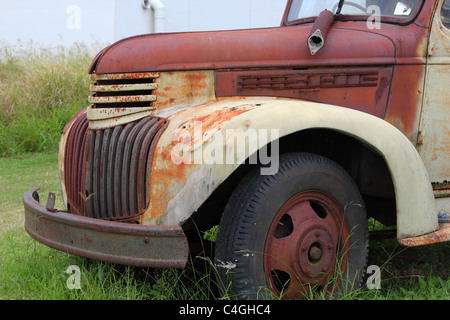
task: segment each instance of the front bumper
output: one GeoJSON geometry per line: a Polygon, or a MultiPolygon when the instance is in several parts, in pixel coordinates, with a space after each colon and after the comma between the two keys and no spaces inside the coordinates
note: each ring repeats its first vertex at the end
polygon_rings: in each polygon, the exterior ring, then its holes
{"type": "Polygon", "coordinates": [[[155,268],[184,268],[189,252],[187,239],[181,227],[173,226],[151,226],[109,221],[74,215],[64,211],[50,210],[39,202],[38,187],[25,193],[23,197],[25,213],[25,229],[36,240],[52,248],[72,254],[96,260],[119,264],[155,268]]]}

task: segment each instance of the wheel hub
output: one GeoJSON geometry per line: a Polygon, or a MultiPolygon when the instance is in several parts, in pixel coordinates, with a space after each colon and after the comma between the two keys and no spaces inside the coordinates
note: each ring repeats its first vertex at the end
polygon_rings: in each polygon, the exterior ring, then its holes
{"type": "Polygon", "coordinates": [[[315,242],[310,248],[308,252],[309,253],[308,256],[310,262],[313,263],[319,261],[322,256],[321,242],[315,242]]]}
{"type": "Polygon", "coordinates": [[[344,215],[338,204],[330,197],[320,192],[314,191],[307,191],[299,194],[290,199],[279,211],[275,217],[270,227],[265,246],[264,267],[269,287],[277,294],[281,294],[288,299],[302,298],[314,287],[326,288],[327,291],[332,291],[330,283],[330,279],[338,272],[344,272],[346,265],[346,251],[348,236],[344,215]]]}
{"type": "Polygon", "coordinates": [[[326,230],[316,229],[312,229],[303,236],[299,235],[298,244],[299,250],[297,250],[298,254],[293,258],[296,260],[291,260],[290,265],[294,264],[298,266],[297,268],[309,282],[313,281],[320,273],[329,272],[333,267],[335,260],[335,254],[333,240],[330,234],[326,230]]]}

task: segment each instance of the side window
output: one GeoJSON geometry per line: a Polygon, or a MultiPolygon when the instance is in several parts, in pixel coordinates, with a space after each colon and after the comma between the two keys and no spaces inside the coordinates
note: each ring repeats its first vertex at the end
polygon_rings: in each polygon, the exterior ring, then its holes
{"type": "Polygon", "coordinates": [[[450,0],[445,0],[441,12],[441,18],[444,25],[449,29],[450,29],[450,0]]]}

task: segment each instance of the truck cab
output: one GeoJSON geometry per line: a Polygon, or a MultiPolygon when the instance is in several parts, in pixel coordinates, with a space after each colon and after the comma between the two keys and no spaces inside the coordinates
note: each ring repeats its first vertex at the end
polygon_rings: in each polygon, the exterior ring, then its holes
{"type": "Polygon", "coordinates": [[[215,263],[222,288],[241,298],[303,298],[313,290],[322,290],[335,297],[362,284],[369,252],[368,218],[372,218],[387,226],[396,226],[396,237],[403,246],[418,246],[450,240],[450,139],[450,115],[448,83],[450,79],[450,0],[390,0],[318,1],[288,0],[280,27],[263,29],[139,35],[116,42],[99,52],[88,69],[92,79],[90,106],[76,114],[64,128],[59,149],[59,165],[61,192],[66,209],[54,209],[54,193],[49,195],[46,205],[39,203],[38,187],[24,194],[25,228],[32,237],[51,247],[77,255],[107,262],[155,268],[183,268],[201,232],[219,225],[215,248],[215,263]]]}

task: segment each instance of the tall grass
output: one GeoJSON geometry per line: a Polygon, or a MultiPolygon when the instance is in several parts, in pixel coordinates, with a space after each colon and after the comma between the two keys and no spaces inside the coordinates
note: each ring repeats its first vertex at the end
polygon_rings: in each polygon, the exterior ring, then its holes
{"type": "Polygon", "coordinates": [[[87,106],[90,79],[87,71],[93,56],[92,51],[82,45],[78,45],[68,50],[46,50],[36,54],[32,51],[28,54],[13,54],[3,47],[0,51],[0,156],[14,156],[29,152],[36,152],[53,151],[57,149],[62,130],[65,124],[77,111],[87,106]]]}

